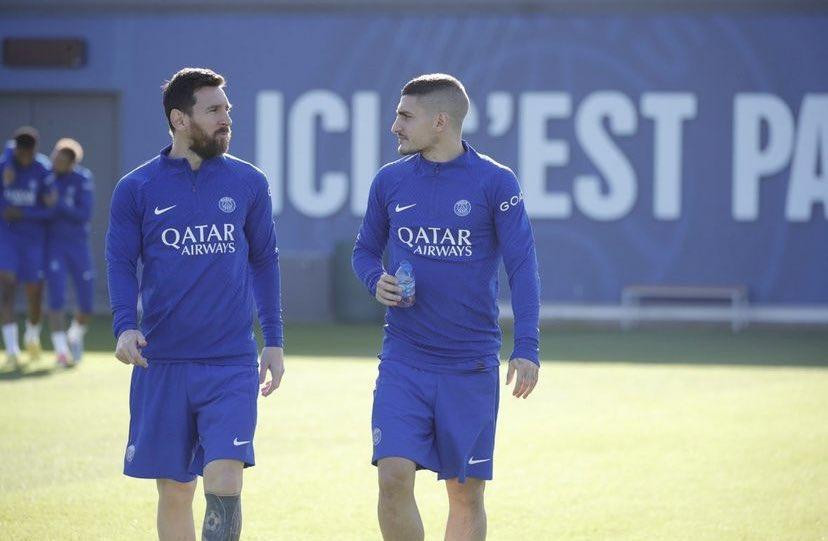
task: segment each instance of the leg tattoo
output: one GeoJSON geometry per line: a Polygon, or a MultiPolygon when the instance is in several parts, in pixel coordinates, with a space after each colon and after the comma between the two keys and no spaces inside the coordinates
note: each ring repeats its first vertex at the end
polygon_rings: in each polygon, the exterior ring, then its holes
{"type": "Polygon", "coordinates": [[[222,496],[206,493],[207,504],[203,526],[202,535],[202,541],[239,541],[241,528],[241,508],[240,495],[222,496]]]}

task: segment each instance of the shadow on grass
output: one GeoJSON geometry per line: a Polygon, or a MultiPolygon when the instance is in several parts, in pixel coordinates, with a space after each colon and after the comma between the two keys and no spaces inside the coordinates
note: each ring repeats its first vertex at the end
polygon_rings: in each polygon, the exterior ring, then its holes
{"type": "MultiPolygon", "coordinates": [[[[764,328],[752,327],[735,334],[723,326],[643,327],[625,331],[610,327],[548,326],[541,330],[541,357],[544,362],[610,362],[660,364],[737,365],[828,367],[828,329],[791,327],[764,328]]],[[[285,356],[311,356],[323,358],[359,357],[375,363],[382,344],[382,324],[292,324],[288,322],[285,328],[285,356]]],[[[111,333],[111,319],[104,317],[93,318],[86,340],[87,351],[113,352],[115,343],[111,333]]],[[[508,358],[512,344],[512,332],[504,332],[501,358],[508,358]]],[[[512,324],[505,324],[505,328],[510,331],[512,324]]],[[[43,347],[51,347],[46,340],[43,347]]]]}
{"type": "Polygon", "coordinates": [[[40,378],[51,375],[57,371],[57,369],[51,368],[36,368],[38,369],[30,370],[20,369],[0,371],[0,382],[5,381],[15,381],[19,380],[40,378]]]}
{"type": "Polygon", "coordinates": [[[615,362],[657,364],[741,365],[774,366],[828,367],[828,333],[825,329],[785,328],[752,328],[736,333],[721,327],[665,327],[640,328],[627,331],[612,329],[556,328],[542,331],[541,348],[544,358],[586,362],[615,362]]]}

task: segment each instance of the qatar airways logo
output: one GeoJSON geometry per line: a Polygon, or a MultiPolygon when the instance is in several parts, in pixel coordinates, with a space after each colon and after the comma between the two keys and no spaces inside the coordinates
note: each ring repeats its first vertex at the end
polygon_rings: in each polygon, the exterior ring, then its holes
{"type": "Polygon", "coordinates": [[[168,228],[163,230],[161,237],[163,244],[174,249],[184,255],[192,256],[218,254],[230,254],[236,251],[234,234],[236,225],[229,223],[223,224],[206,224],[186,227],[182,229],[174,228],[168,228]]]}
{"type": "Polygon", "coordinates": [[[28,189],[14,188],[5,188],[3,194],[8,203],[15,206],[35,206],[37,199],[37,186],[35,180],[30,181],[28,189]]]}
{"type": "Polygon", "coordinates": [[[433,257],[472,257],[472,244],[469,239],[471,232],[467,229],[456,229],[437,227],[419,227],[415,228],[399,227],[397,231],[397,238],[404,244],[411,248],[413,253],[433,257]]]}

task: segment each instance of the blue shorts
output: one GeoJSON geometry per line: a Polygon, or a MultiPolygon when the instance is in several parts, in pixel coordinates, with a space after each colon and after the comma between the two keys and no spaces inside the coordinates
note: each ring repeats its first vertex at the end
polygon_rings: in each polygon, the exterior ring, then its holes
{"type": "Polygon", "coordinates": [[[147,369],[134,366],[130,391],[130,421],[129,436],[124,461],[124,474],[133,477],[158,479],[163,478],[186,483],[203,474],[204,465],[216,459],[235,459],[243,462],[245,467],[254,466],[253,438],[256,424],[258,390],[258,371],[256,365],[222,365],[194,362],[150,362],[147,369]]]}
{"type": "Polygon", "coordinates": [[[62,310],[66,303],[66,284],[67,274],[71,276],[75,288],[75,292],[79,310],[84,313],[91,313],[93,302],[93,280],[94,276],[88,242],[82,242],[60,243],[52,240],[47,247],[47,254],[48,270],[46,274],[49,306],[50,310],[62,310]]]}
{"type": "Polygon", "coordinates": [[[428,469],[438,473],[438,479],[457,478],[462,483],[467,476],[490,481],[493,473],[493,455],[497,414],[499,402],[499,375],[498,366],[468,373],[437,373],[427,371],[398,362],[381,361],[376,383],[372,415],[374,449],[372,462],[375,466],[379,459],[390,457],[406,458],[416,463],[418,469],[428,469]]]}
{"type": "Polygon", "coordinates": [[[43,239],[28,239],[7,231],[0,230],[0,270],[14,274],[17,281],[23,283],[35,283],[44,280],[44,256],[45,248],[43,239]]]}

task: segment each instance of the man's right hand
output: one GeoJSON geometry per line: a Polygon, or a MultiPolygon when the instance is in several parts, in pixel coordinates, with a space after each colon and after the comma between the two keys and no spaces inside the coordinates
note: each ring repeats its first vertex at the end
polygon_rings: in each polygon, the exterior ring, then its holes
{"type": "Polygon", "coordinates": [[[382,305],[394,307],[399,305],[398,304],[401,299],[402,288],[398,284],[397,278],[384,272],[377,283],[375,297],[382,305]]]}
{"type": "Polygon", "coordinates": [[[118,338],[116,347],[115,356],[118,360],[125,364],[134,364],[145,368],[148,366],[147,361],[141,354],[141,348],[146,347],[147,343],[145,338],[140,331],[132,329],[123,331],[118,338]]]}
{"type": "Polygon", "coordinates": [[[5,186],[9,186],[14,182],[16,174],[14,169],[11,165],[7,165],[3,170],[2,177],[4,187],[5,186]]]}

